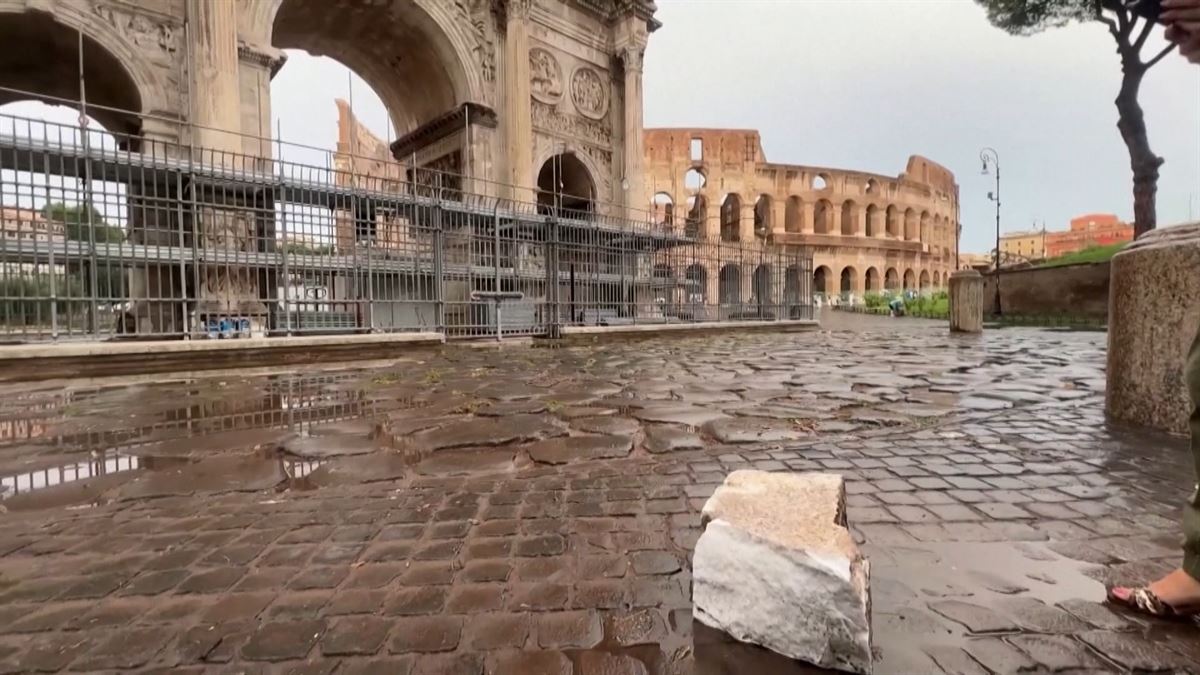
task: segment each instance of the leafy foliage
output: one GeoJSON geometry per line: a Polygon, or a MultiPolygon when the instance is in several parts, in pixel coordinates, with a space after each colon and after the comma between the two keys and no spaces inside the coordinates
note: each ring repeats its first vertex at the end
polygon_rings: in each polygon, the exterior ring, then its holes
{"type": "Polygon", "coordinates": [[[1051,28],[1062,27],[1072,22],[1095,20],[1102,6],[1100,0],[977,0],[987,11],[989,21],[995,26],[1015,35],[1030,35],[1051,28]]]}
{"type": "Polygon", "coordinates": [[[42,213],[47,220],[64,223],[66,239],[77,241],[90,241],[88,234],[89,223],[95,233],[95,242],[100,243],[115,243],[123,241],[125,237],[124,231],[117,227],[107,224],[103,216],[94,206],[82,204],[78,205],[70,205],[60,202],[47,203],[42,213]]]}

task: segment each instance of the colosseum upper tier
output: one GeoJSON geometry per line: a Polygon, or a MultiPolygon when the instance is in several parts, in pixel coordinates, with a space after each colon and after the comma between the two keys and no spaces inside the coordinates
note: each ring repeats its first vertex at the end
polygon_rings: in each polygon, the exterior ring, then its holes
{"type": "Polygon", "coordinates": [[[762,242],[767,248],[804,246],[813,252],[813,292],[830,294],[856,294],[887,289],[925,289],[943,287],[954,268],[955,231],[958,220],[958,188],[951,171],[921,156],[911,156],[903,173],[894,177],[849,170],[767,162],[757,130],[664,128],[646,130],[644,138],[646,187],[657,222],[712,241],[762,242]]]}

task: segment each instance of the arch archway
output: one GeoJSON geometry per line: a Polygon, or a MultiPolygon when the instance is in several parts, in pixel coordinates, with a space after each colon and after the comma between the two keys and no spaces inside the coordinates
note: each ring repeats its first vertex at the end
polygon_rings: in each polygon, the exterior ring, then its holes
{"type": "Polygon", "coordinates": [[[903,290],[915,290],[917,279],[913,269],[906,269],[903,275],[903,290]]]}
{"type": "Polygon", "coordinates": [[[820,293],[826,295],[830,295],[834,292],[831,285],[832,281],[832,271],[826,266],[823,265],[816,268],[813,273],[813,281],[812,288],[814,293],[820,293]]]}
{"type": "Polygon", "coordinates": [[[735,193],[728,193],[722,202],[720,214],[720,237],[722,241],[735,242],[740,240],[741,197],[735,193]]]}
{"type": "Polygon", "coordinates": [[[854,293],[856,290],[857,272],[855,268],[851,266],[847,266],[843,268],[840,277],[840,293],[844,296],[854,293]]]}
{"type": "Polygon", "coordinates": [[[854,236],[859,234],[857,226],[857,217],[858,211],[856,203],[852,200],[846,200],[843,204],[841,210],[841,234],[844,236],[854,236]]]}
{"type": "Polygon", "coordinates": [[[581,219],[589,217],[593,211],[595,196],[595,184],[586,166],[571,151],[550,157],[542,164],[537,177],[537,200],[539,213],[560,215],[564,217],[581,219]]]}
{"type": "Polygon", "coordinates": [[[829,200],[822,199],[816,203],[814,211],[814,231],[818,234],[832,234],[833,226],[833,207],[829,200]]]}
{"type": "Polygon", "coordinates": [[[758,316],[763,319],[773,316],[772,307],[775,303],[773,283],[773,271],[771,265],[763,263],[757,266],[754,272],[752,291],[758,310],[758,316]]]}
{"type": "Polygon", "coordinates": [[[737,305],[741,303],[741,270],[737,264],[729,263],[720,268],[718,280],[718,297],[720,305],[737,305]]]}
{"type": "Polygon", "coordinates": [[[935,241],[935,235],[932,227],[931,214],[927,211],[922,211],[920,215],[919,233],[920,241],[927,243],[933,243],[935,241]]]}
{"type": "Polygon", "coordinates": [[[785,232],[790,233],[798,233],[803,231],[803,203],[799,196],[790,196],[786,202],[785,215],[785,232]]]}
{"type": "Polygon", "coordinates": [[[803,299],[807,295],[804,291],[802,281],[802,273],[800,265],[790,265],[785,269],[784,290],[784,302],[788,309],[788,318],[799,318],[799,306],[808,303],[803,299]]]}
{"type": "Polygon", "coordinates": [[[685,269],[685,281],[687,289],[687,299],[687,303],[703,304],[707,302],[708,273],[704,266],[700,264],[692,264],[685,269]]]}
{"type": "MultiPolygon", "coordinates": [[[[142,123],[138,113],[165,105],[154,78],[147,70],[145,60],[123,36],[105,33],[96,23],[74,15],[74,10],[64,7],[60,14],[29,11],[0,11],[0,76],[6,87],[69,100],[78,100],[80,95],[80,29],[83,34],[83,71],[88,103],[129,112],[119,112],[96,107],[89,108],[89,115],[111,133],[133,137],[140,133],[142,123]]],[[[12,92],[0,92],[0,105],[36,98],[12,92]]]]}
{"type": "Polygon", "coordinates": [[[878,208],[875,204],[868,204],[866,208],[866,236],[871,237],[878,237],[882,235],[883,228],[880,219],[881,214],[878,208]]]}
{"type": "Polygon", "coordinates": [[[890,267],[886,269],[884,280],[884,288],[888,291],[894,291],[900,289],[900,276],[895,267],[890,267]]]}
{"type": "Polygon", "coordinates": [[[869,292],[878,292],[882,290],[882,285],[880,281],[880,275],[878,269],[874,267],[870,267],[866,270],[865,277],[865,290],[869,292]]]}
{"type": "Polygon", "coordinates": [[[655,194],[651,201],[651,204],[654,222],[665,228],[671,228],[674,224],[674,203],[672,198],[667,192],[660,192],[655,194]]]}
{"type": "Polygon", "coordinates": [[[765,238],[770,232],[772,228],[772,200],[770,196],[766,194],[761,194],[756,201],[754,212],[754,228],[755,236],[759,238],[765,238]]]}
{"type": "Polygon", "coordinates": [[[928,270],[922,270],[920,274],[918,283],[919,289],[923,291],[929,289],[931,285],[931,278],[930,274],[928,270]]]}
{"type": "Polygon", "coordinates": [[[248,21],[253,28],[269,27],[269,43],[279,49],[297,49],[330,57],[351,69],[372,87],[386,106],[398,133],[404,134],[467,101],[485,102],[482,72],[475,66],[469,23],[456,16],[450,5],[426,0],[397,0],[369,5],[356,12],[344,12],[338,4],[322,0],[267,0],[250,11],[248,21]]]}
{"type": "Polygon", "coordinates": [[[900,213],[896,206],[892,205],[888,205],[886,212],[886,221],[885,226],[887,237],[898,239],[902,237],[902,226],[900,213]]]}

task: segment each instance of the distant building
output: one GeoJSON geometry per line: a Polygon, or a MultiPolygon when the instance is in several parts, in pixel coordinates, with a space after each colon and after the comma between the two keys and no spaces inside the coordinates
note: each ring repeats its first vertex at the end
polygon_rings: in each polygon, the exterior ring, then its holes
{"type": "Polygon", "coordinates": [[[1001,251],[1004,265],[1020,260],[1034,260],[1044,258],[1046,254],[1046,240],[1047,234],[1044,229],[1004,233],[1001,237],[1001,251]]]}
{"type": "Polygon", "coordinates": [[[966,270],[972,269],[977,270],[987,270],[991,268],[994,262],[993,255],[986,253],[982,254],[976,253],[959,253],[959,270],[966,270]]]}
{"type": "Polygon", "coordinates": [[[1046,233],[1045,242],[1045,257],[1049,258],[1056,257],[1097,246],[1103,246],[1132,241],[1134,233],[1133,225],[1121,221],[1115,214],[1087,214],[1071,219],[1070,229],[1066,231],[1046,233]]]}
{"type": "MultiPolygon", "coordinates": [[[[11,206],[0,206],[0,248],[44,253],[51,243],[61,244],[66,240],[64,223],[54,221],[48,221],[41,212],[37,210],[11,206]]],[[[46,265],[26,262],[5,261],[0,268],[5,274],[44,272],[46,265]]],[[[61,271],[60,264],[54,267],[61,271]]]]}

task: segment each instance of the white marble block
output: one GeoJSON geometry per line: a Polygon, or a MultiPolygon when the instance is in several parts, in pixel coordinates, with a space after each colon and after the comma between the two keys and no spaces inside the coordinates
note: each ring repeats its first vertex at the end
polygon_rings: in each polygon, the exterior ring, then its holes
{"type": "Polygon", "coordinates": [[[844,487],[841,475],[816,473],[795,474],[737,470],[716,490],[703,509],[704,531],[696,545],[693,561],[693,605],[696,619],[741,641],[757,644],[787,657],[838,670],[870,674],[872,665],[869,562],[861,555],[846,525],[844,487]]]}

